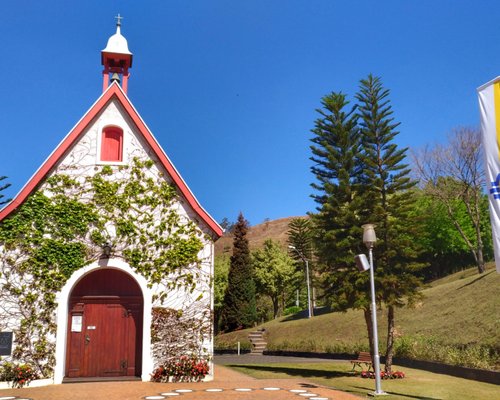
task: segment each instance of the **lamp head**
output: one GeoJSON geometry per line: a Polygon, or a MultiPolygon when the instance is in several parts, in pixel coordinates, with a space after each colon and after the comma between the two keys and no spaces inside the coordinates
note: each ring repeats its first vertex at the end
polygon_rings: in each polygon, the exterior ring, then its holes
{"type": "Polygon", "coordinates": [[[360,272],[363,272],[370,269],[370,265],[365,254],[360,254],[355,256],[355,260],[357,267],[360,272]]]}
{"type": "Polygon", "coordinates": [[[108,258],[110,257],[112,248],[109,242],[106,242],[102,249],[103,250],[102,254],[102,258],[108,258]]]}
{"type": "Polygon", "coordinates": [[[373,224],[364,224],[363,226],[362,224],[363,232],[363,242],[367,247],[369,249],[373,248],[374,245],[377,240],[375,232],[375,225],[373,224]]]}

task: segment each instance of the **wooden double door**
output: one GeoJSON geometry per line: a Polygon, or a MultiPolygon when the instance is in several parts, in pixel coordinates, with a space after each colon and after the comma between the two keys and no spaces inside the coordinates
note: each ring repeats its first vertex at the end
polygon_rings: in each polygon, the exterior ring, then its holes
{"type": "Polygon", "coordinates": [[[140,376],[141,372],[142,346],[142,310],[143,306],[142,297],[119,295],[115,294],[101,295],[92,295],[74,296],[70,299],[68,321],[68,338],[66,366],[66,376],[70,378],[81,377],[105,377],[140,376]]]}

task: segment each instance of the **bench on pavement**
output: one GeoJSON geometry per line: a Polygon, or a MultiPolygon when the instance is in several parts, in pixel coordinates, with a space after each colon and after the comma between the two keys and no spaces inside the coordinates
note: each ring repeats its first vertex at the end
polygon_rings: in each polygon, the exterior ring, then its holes
{"type": "Polygon", "coordinates": [[[371,355],[369,352],[359,352],[358,355],[357,359],[353,360],[349,360],[353,365],[352,371],[354,371],[356,366],[358,366],[362,369],[363,369],[362,364],[363,364],[368,367],[368,371],[370,371],[373,367],[373,365],[371,355]]]}

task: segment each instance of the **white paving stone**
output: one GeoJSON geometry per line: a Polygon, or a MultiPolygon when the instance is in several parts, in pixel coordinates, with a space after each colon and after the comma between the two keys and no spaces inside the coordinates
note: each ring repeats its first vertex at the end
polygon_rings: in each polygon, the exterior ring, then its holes
{"type": "Polygon", "coordinates": [[[175,392],[180,393],[190,393],[194,391],[190,389],[178,389],[176,390],[175,391],[175,392]]]}
{"type": "Polygon", "coordinates": [[[277,391],[281,390],[281,388],[273,387],[265,387],[267,388],[263,388],[263,390],[270,391],[277,391]]]}
{"type": "Polygon", "coordinates": [[[213,389],[208,389],[204,390],[207,392],[222,392],[223,390],[224,389],[217,388],[211,388],[213,389]]]}
{"type": "Polygon", "coordinates": [[[143,399],[150,400],[161,400],[165,399],[165,396],[161,395],[155,395],[151,396],[147,396],[143,399]]]}
{"type": "Polygon", "coordinates": [[[233,390],[236,390],[234,391],[245,392],[249,392],[253,390],[249,388],[237,388],[233,390]]]}
{"type": "Polygon", "coordinates": [[[299,396],[308,397],[315,397],[319,395],[312,393],[311,393],[300,393],[299,396]]]}
{"type": "Polygon", "coordinates": [[[179,396],[179,393],[171,392],[164,392],[159,394],[162,394],[160,395],[167,396],[179,396]]]}
{"type": "Polygon", "coordinates": [[[307,391],[308,390],[300,389],[293,389],[289,390],[290,392],[295,393],[306,393],[307,391]]]}

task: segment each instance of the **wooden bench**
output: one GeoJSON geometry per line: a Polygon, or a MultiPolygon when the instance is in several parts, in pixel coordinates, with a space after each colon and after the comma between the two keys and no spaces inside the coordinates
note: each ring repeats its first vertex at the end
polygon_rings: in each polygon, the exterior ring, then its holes
{"type": "Polygon", "coordinates": [[[363,364],[368,367],[368,371],[370,371],[373,367],[371,355],[369,352],[359,352],[356,360],[350,360],[350,361],[353,365],[352,371],[354,371],[356,366],[358,366],[362,369],[363,369],[362,364],[363,364]]]}

